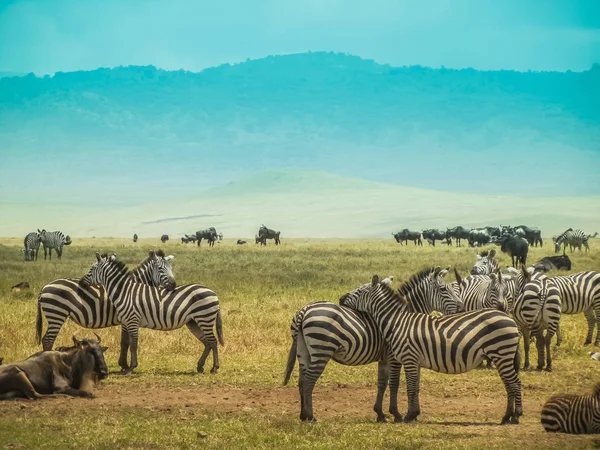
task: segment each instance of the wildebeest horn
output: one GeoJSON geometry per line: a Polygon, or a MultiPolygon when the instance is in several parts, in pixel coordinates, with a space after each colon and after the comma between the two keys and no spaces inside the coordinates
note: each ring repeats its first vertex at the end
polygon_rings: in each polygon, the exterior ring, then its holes
{"type": "Polygon", "coordinates": [[[99,335],[94,332],[94,336],[95,335],[97,339],[97,343],[99,344],[101,343],[101,339],[99,335]]]}
{"type": "Polygon", "coordinates": [[[76,333],[77,332],[73,333],[72,339],[75,345],[78,346],[82,344],[82,341],[79,341],[76,337],[76,333]]]}

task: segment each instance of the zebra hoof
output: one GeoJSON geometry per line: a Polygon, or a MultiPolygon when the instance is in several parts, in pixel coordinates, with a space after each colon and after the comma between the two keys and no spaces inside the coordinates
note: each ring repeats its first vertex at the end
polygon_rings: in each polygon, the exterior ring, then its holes
{"type": "Polygon", "coordinates": [[[218,371],[218,367],[213,367],[210,372],[212,374],[216,374],[218,371]]]}
{"type": "Polygon", "coordinates": [[[591,344],[591,340],[589,341],[585,341],[583,345],[586,346],[591,344]]]}
{"type": "Polygon", "coordinates": [[[519,420],[518,416],[514,415],[516,416],[511,417],[510,420],[510,424],[519,424],[519,420]]]}
{"type": "Polygon", "coordinates": [[[398,415],[396,416],[395,417],[394,422],[397,423],[403,423],[403,419],[402,415],[398,415]]]}
{"type": "Polygon", "coordinates": [[[201,374],[205,373],[204,372],[204,368],[200,366],[197,367],[197,372],[201,374]]]}
{"type": "Polygon", "coordinates": [[[404,423],[408,423],[410,422],[417,421],[417,415],[418,417],[419,413],[410,413],[410,412],[403,418],[404,423]]]}
{"type": "Polygon", "coordinates": [[[552,372],[552,368],[553,367],[549,366],[545,368],[545,371],[548,372],[552,372]]]}
{"type": "Polygon", "coordinates": [[[379,416],[378,414],[377,421],[379,423],[387,423],[388,421],[386,417],[384,416],[386,415],[384,415],[379,416]]]}
{"type": "Polygon", "coordinates": [[[300,420],[304,422],[311,423],[315,423],[318,421],[313,417],[304,417],[306,418],[301,417],[300,420]]]}

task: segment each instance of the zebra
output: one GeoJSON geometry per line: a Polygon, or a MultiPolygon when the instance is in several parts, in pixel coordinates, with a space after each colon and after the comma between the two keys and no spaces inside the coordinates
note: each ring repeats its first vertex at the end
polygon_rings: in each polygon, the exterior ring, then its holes
{"type": "Polygon", "coordinates": [[[213,354],[213,366],[210,372],[217,373],[219,366],[217,339],[220,344],[224,346],[220,307],[218,298],[212,290],[198,284],[191,284],[179,286],[171,291],[161,290],[154,287],[135,282],[130,278],[127,266],[115,256],[107,257],[96,253],[96,261],[81,281],[85,287],[95,283],[103,285],[122,325],[122,338],[128,335],[131,358],[131,364],[127,366],[127,360],[123,361],[127,368],[124,373],[131,373],[137,366],[138,333],[140,327],[165,331],[174,330],[186,325],[192,334],[204,344],[205,348],[197,364],[197,372],[203,373],[206,359],[212,350],[213,354]],[[217,335],[216,339],[213,330],[215,324],[217,335]]]}
{"type": "Polygon", "coordinates": [[[474,265],[471,270],[471,275],[489,275],[500,270],[498,263],[494,258],[497,250],[493,249],[489,251],[483,251],[476,255],[476,261],[474,265]]]}
{"type": "Polygon", "coordinates": [[[521,385],[518,373],[520,364],[518,328],[513,319],[503,312],[489,309],[439,317],[410,312],[408,304],[401,294],[394,292],[388,284],[380,282],[379,277],[374,275],[371,282],[343,295],[340,300],[341,305],[352,309],[370,314],[376,322],[396,360],[405,368],[409,409],[403,421],[408,422],[415,420],[420,413],[419,400],[420,376],[420,368],[425,367],[442,373],[455,374],[467,372],[479,366],[485,357],[490,358],[496,367],[507,391],[507,408],[501,424],[518,423],[523,412],[521,385]]]}
{"type": "Polygon", "coordinates": [[[399,293],[409,302],[409,311],[430,314],[434,311],[442,312],[444,314],[453,314],[464,311],[464,304],[450,284],[446,282],[445,277],[449,269],[442,269],[438,266],[425,268],[415,274],[400,286],[399,293]]]}
{"type": "Polygon", "coordinates": [[[566,251],[567,244],[572,252],[575,247],[581,251],[582,244],[585,248],[587,253],[589,250],[589,239],[590,235],[586,235],[582,230],[574,230],[570,228],[554,239],[555,246],[555,253],[559,253],[561,245],[563,246],[563,255],[566,251]]]}
{"type": "MultiPolygon", "coordinates": [[[[594,328],[598,328],[594,345],[600,345],[600,273],[593,271],[586,271],[564,276],[555,276],[550,278],[559,291],[559,293],[562,303],[562,314],[577,314],[583,312],[588,324],[588,333],[585,340],[584,345],[588,345],[592,343],[594,328]]],[[[563,341],[558,332],[558,342],[563,341]]]]}
{"type": "Polygon", "coordinates": [[[465,311],[474,311],[489,308],[496,309],[506,312],[508,307],[505,297],[507,290],[507,282],[510,277],[503,276],[501,272],[493,273],[489,275],[480,275],[472,276],[462,279],[455,267],[456,284],[452,284],[455,291],[464,304],[465,311]]]}
{"type": "MultiPolygon", "coordinates": [[[[389,357],[380,332],[376,324],[371,317],[363,313],[353,311],[336,304],[327,302],[316,302],[307,305],[297,311],[292,320],[291,327],[292,343],[287,362],[284,385],[288,383],[297,356],[300,366],[299,385],[301,404],[300,420],[313,421],[312,394],[315,385],[331,358],[340,364],[356,366],[378,362],[378,391],[374,410],[377,414],[377,422],[386,422],[382,407],[383,397],[389,381],[390,391],[390,411],[396,422],[402,422],[402,417],[397,410],[397,394],[399,386],[400,367],[393,357],[389,357]]],[[[413,301],[412,306],[417,312],[426,313],[436,310],[445,314],[455,314],[460,307],[457,303],[457,297],[447,290],[443,278],[444,272],[439,267],[422,270],[402,286],[413,301]]],[[[382,281],[391,284],[393,277],[389,277],[382,281]]]]}
{"type": "Polygon", "coordinates": [[[25,261],[33,261],[35,255],[35,260],[39,259],[38,258],[39,249],[41,241],[39,233],[33,232],[29,232],[24,239],[24,255],[25,261]]]}
{"type": "Polygon", "coordinates": [[[558,328],[561,315],[561,294],[552,279],[539,272],[533,272],[533,268],[522,268],[521,274],[516,283],[516,292],[518,293],[513,306],[512,314],[523,336],[525,353],[524,369],[529,369],[530,335],[535,337],[538,356],[537,370],[542,370],[545,362],[547,372],[552,371],[552,359],[550,349],[551,340],[558,328]],[[547,329],[545,337],[543,331],[547,329]]]}
{"type": "Polygon", "coordinates": [[[549,432],[560,432],[574,434],[600,434],[600,383],[596,383],[591,394],[582,395],[566,394],[560,394],[554,395],[547,400],[542,409],[541,416],[541,422],[545,430],[549,432]]]}
{"type": "MultiPolygon", "coordinates": [[[[37,345],[42,344],[44,351],[52,350],[57,335],[65,322],[69,318],[81,327],[96,329],[120,325],[115,308],[107,297],[104,287],[85,287],[80,284],[78,279],[57,279],[45,285],[38,296],[36,327],[37,345]],[[42,314],[46,317],[47,329],[42,339],[43,324],[42,319],[42,314]]],[[[157,287],[162,285],[171,290],[175,288],[171,262],[174,256],[165,256],[164,251],[160,250],[156,252],[150,251],[148,257],[129,274],[134,281],[157,287]]],[[[123,348],[127,341],[122,341],[120,364],[127,357],[126,353],[127,347],[123,348]]]]}
{"type": "Polygon", "coordinates": [[[44,229],[40,231],[41,230],[37,229],[44,251],[44,257],[46,260],[47,254],[47,249],[49,254],[49,259],[51,260],[52,249],[55,249],[58,259],[60,260],[62,256],[63,246],[71,244],[71,238],[67,235],[65,236],[62,232],[58,231],[48,232],[44,229]]]}

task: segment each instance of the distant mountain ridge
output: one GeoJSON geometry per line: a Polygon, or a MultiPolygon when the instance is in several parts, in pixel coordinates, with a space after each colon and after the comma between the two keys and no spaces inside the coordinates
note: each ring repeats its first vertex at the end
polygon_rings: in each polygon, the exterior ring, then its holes
{"type": "Polygon", "coordinates": [[[600,163],[600,65],[583,72],[529,72],[432,69],[420,67],[392,67],[344,54],[318,52],[269,57],[234,65],[223,65],[196,73],[134,66],[56,74],[52,76],[0,78],[0,143],[8,155],[3,164],[10,176],[0,185],[0,195],[21,179],[23,168],[30,167],[32,157],[50,174],[31,178],[56,196],[77,186],[76,192],[96,193],[108,184],[131,192],[133,203],[146,196],[169,198],[190,192],[189,181],[177,188],[156,188],[155,180],[175,173],[177,180],[194,180],[195,186],[210,187],[269,168],[296,167],[377,181],[449,191],[567,195],[600,194],[600,180],[596,171],[600,163]]]}

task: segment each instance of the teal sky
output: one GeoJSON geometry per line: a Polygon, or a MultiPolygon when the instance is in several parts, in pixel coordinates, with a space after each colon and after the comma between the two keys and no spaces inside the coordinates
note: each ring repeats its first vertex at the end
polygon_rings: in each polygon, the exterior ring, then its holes
{"type": "Polygon", "coordinates": [[[228,62],[232,63],[269,55],[321,50],[352,53],[382,63],[456,68],[581,71],[600,61],[600,1],[594,0],[318,0],[221,0],[217,1],[191,0],[1,0],[0,5],[0,71],[48,73],[124,65],[153,65],[168,69],[185,69],[194,71],[228,62]]]}

